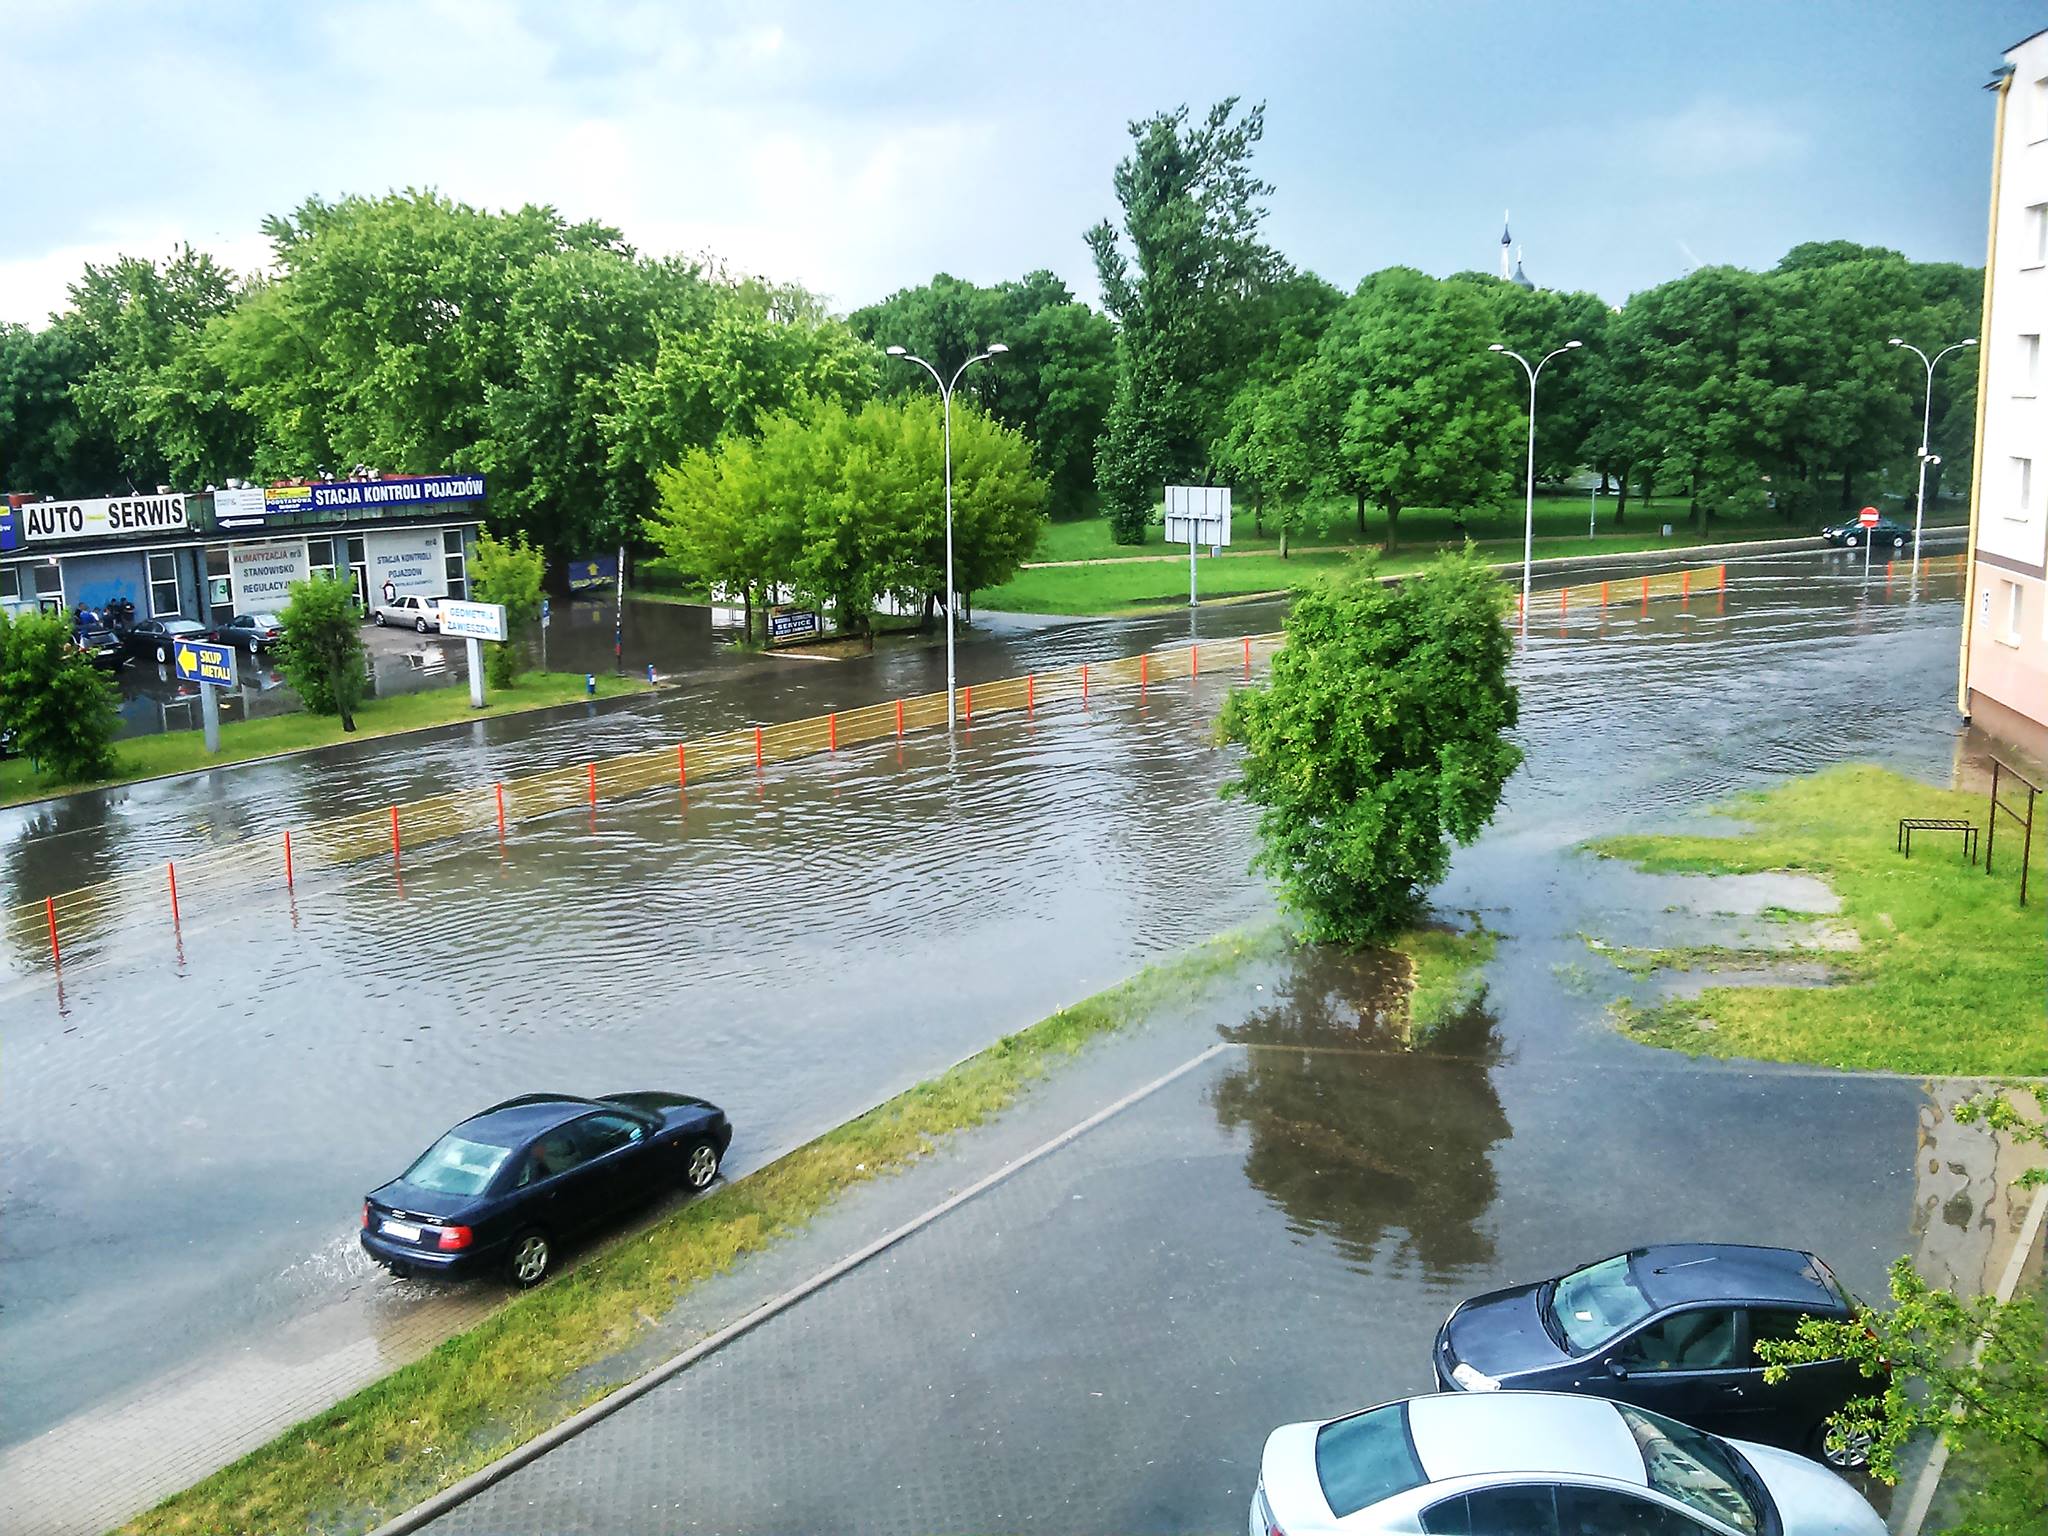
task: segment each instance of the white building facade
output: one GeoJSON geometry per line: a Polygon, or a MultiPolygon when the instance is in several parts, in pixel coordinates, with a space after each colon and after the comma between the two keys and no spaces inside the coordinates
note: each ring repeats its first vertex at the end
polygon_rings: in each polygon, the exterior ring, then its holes
{"type": "Polygon", "coordinates": [[[2006,51],[2008,70],[1992,83],[1996,94],[1990,230],[1981,349],[1971,534],[1958,708],[1977,725],[2041,763],[2048,763],[2048,359],[2042,352],[2048,329],[2048,31],[2042,31],[2006,51]]]}

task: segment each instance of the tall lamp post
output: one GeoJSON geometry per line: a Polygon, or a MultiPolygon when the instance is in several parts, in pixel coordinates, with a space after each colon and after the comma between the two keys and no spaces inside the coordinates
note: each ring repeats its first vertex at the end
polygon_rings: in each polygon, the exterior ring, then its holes
{"type": "Polygon", "coordinates": [[[1931,360],[1921,349],[1897,337],[1889,338],[1889,345],[1911,351],[1922,361],[1927,376],[1923,408],[1923,432],[1918,454],[1919,464],[1915,511],[1914,568],[1917,574],[1920,562],[1926,473],[1929,462],[1929,443],[1931,420],[1931,396],[1935,368],[1949,353],[1977,345],[1977,338],[1968,338],[1941,350],[1931,360]]]}
{"type": "Polygon", "coordinates": [[[1536,401],[1537,382],[1543,369],[1551,360],[1582,347],[1582,341],[1573,340],[1546,355],[1532,366],[1522,355],[1499,343],[1490,345],[1488,351],[1510,356],[1523,367],[1529,379],[1528,442],[1525,484],[1525,548],[1520,615],[1520,628],[1525,632],[1530,598],[1533,548],[1533,493],[1536,401]]]}
{"type": "Polygon", "coordinates": [[[887,355],[918,364],[931,374],[941,393],[944,430],[945,513],[947,722],[949,733],[955,729],[957,704],[954,622],[955,610],[951,465],[950,452],[950,410],[954,391],[966,370],[975,364],[1007,353],[1007,345],[997,342],[963,362],[948,382],[931,363],[898,345],[886,348],[887,355]]]}

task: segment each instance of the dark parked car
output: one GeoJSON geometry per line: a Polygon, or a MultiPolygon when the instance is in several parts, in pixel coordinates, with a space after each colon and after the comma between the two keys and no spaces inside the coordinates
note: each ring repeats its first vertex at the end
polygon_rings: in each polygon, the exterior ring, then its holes
{"type": "Polygon", "coordinates": [[[1867,1444],[1827,1444],[1823,1420],[1852,1397],[1882,1392],[1885,1383],[1863,1378],[1854,1364],[1838,1360],[1795,1366],[1784,1384],[1766,1385],[1754,1343],[1792,1337],[1802,1316],[1842,1319],[1851,1316],[1852,1303],[1826,1265],[1809,1252],[1737,1245],[1684,1244],[1638,1248],[1553,1279],[1467,1300],[1453,1311],[1437,1335],[1432,1361],[1443,1390],[1526,1389],[1585,1393],[1641,1406],[1718,1434],[1797,1449],[1840,1468],[1862,1464],[1867,1444]]]}
{"type": "Polygon", "coordinates": [[[179,617],[140,620],[127,627],[121,634],[121,643],[128,657],[149,659],[161,663],[169,663],[177,640],[206,640],[210,636],[206,627],[193,620],[179,617]]]}
{"type": "Polygon", "coordinates": [[[561,1241],[667,1189],[702,1191],[713,1183],[733,1132],[722,1110],[700,1098],[665,1092],[632,1092],[591,1099],[563,1094],[533,1094],[503,1102],[463,1122],[440,1138],[399,1178],[372,1191],[364,1203],[360,1241],[371,1256],[397,1274],[469,1275],[499,1268],[518,1286],[535,1286],[550,1272],[561,1241]]]}
{"type": "Polygon", "coordinates": [[[209,639],[255,654],[275,647],[283,638],[281,622],[276,615],[268,613],[236,614],[213,631],[209,639]]]}
{"type": "Polygon", "coordinates": [[[1822,528],[1821,536],[1832,545],[1849,548],[1861,548],[1867,531],[1873,550],[1903,549],[1910,540],[1913,530],[1886,517],[1882,517],[1870,530],[1865,530],[1856,518],[1822,528]]]}

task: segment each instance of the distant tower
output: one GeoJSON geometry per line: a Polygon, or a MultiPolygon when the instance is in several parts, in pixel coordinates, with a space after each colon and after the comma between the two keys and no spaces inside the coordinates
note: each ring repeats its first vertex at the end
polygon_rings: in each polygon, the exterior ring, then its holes
{"type": "Polygon", "coordinates": [[[1517,247],[1513,269],[1510,275],[1510,280],[1525,290],[1534,290],[1536,285],[1525,273],[1522,263],[1522,251],[1517,247]]]}
{"type": "Polygon", "coordinates": [[[1504,210],[1504,224],[1499,253],[1500,274],[1503,279],[1512,279],[1511,255],[1512,241],[1508,225],[1508,215],[1504,210]]]}

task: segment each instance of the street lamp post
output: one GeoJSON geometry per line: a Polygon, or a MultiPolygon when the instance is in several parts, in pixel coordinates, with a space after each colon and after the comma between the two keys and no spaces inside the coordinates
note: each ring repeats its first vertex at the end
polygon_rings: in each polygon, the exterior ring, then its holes
{"type": "Polygon", "coordinates": [[[949,733],[955,729],[957,704],[954,622],[955,610],[951,464],[950,451],[950,410],[954,391],[966,370],[975,364],[1007,353],[1007,345],[997,342],[963,362],[948,382],[931,363],[898,345],[886,348],[887,355],[918,364],[931,374],[941,393],[942,403],[944,450],[945,517],[947,722],[949,733]]]}
{"type": "Polygon", "coordinates": [[[1533,548],[1533,493],[1536,397],[1537,382],[1543,369],[1551,360],[1582,347],[1582,341],[1573,340],[1547,354],[1533,366],[1520,354],[1499,343],[1490,345],[1488,351],[1510,356],[1523,367],[1529,379],[1528,442],[1525,484],[1525,548],[1520,615],[1520,627],[1525,632],[1530,598],[1533,548]]]}
{"type": "Polygon", "coordinates": [[[1889,345],[1911,351],[1923,362],[1926,375],[1926,386],[1923,406],[1923,431],[1918,455],[1919,465],[1915,512],[1914,569],[1917,576],[1920,562],[1926,473],[1929,462],[1929,442],[1931,422],[1931,396],[1935,369],[1939,362],[1951,352],[1977,345],[1977,338],[1968,338],[1941,350],[1931,360],[1921,349],[1897,337],[1889,338],[1889,345]]]}

